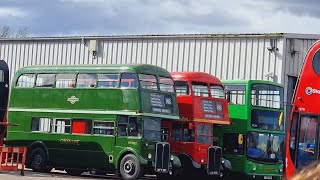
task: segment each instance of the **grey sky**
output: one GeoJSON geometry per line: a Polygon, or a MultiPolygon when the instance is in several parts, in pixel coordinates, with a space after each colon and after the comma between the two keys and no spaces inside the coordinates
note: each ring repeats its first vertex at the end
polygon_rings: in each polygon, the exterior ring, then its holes
{"type": "Polygon", "coordinates": [[[7,25],[17,30],[20,27],[27,27],[32,35],[37,36],[80,35],[110,35],[133,34],[166,34],[189,33],[261,33],[280,32],[303,33],[320,34],[320,12],[316,8],[320,6],[320,1],[314,0],[271,0],[267,1],[259,0],[190,0],[0,0],[0,26],[7,25]]]}

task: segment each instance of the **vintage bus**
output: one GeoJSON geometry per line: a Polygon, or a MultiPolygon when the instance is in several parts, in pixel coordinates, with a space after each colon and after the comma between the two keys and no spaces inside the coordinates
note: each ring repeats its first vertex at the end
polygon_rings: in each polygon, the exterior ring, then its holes
{"type": "Polygon", "coordinates": [[[173,164],[180,164],[171,161],[180,161],[170,155],[170,144],[161,141],[161,121],[165,120],[169,121],[179,119],[178,108],[171,75],[164,69],[156,66],[141,64],[130,64],[126,65],[89,65],[67,66],[38,66],[26,67],[18,70],[13,79],[10,96],[8,122],[18,124],[8,128],[6,144],[10,146],[28,146],[27,165],[35,171],[47,172],[53,168],[64,170],[71,175],[78,175],[85,171],[94,171],[102,173],[113,172],[120,175],[125,179],[137,179],[146,172],[168,173],[173,164]]]}
{"type": "Polygon", "coordinates": [[[283,99],[283,87],[279,84],[268,81],[256,80],[230,80],[228,81],[222,81],[226,91],[226,96],[228,103],[230,118],[232,122],[230,126],[226,126],[216,127],[215,131],[219,144],[223,149],[223,157],[231,161],[232,167],[232,172],[233,176],[250,178],[267,179],[280,179],[283,174],[284,144],[284,127],[283,114],[284,108],[283,99]]]}
{"type": "Polygon", "coordinates": [[[179,111],[182,118],[178,121],[162,121],[163,139],[170,143],[172,152],[178,156],[183,167],[174,171],[174,175],[179,176],[183,175],[187,177],[194,176],[204,176],[212,175],[219,178],[231,171],[231,165],[229,161],[222,158],[222,148],[217,146],[213,134],[213,127],[217,125],[229,125],[230,121],[228,111],[227,102],[224,95],[224,90],[219,79],[209,74],[200,72],[172,72],[171,74],[174,81],[175,91],[176,89],[179,111]]]}
{"type": "Polygon", "coordinates": [[[288,125],[288,129],[286,145],[286,168],[285,170],[286,178],[290,178],[302,169],[310,165],[319,163],[319,125],[320,109],[318,100],[320,96],[320,86],[319,82],[320,78],[320,41],[317,41],[312,45],[307,54],[297,82],[294,96],[292,104],[292,109],[290,119],[288,125]]]}
{"type": "Polygon", "coordinates": [[[9,94],[9,71],[7,63],[3,60],[0,60],[0,147],[1,145],[2,147],[4,138],[5,138],[7,125],[8,125],[6,116],[7,114],[7,110],[9,94]]]}

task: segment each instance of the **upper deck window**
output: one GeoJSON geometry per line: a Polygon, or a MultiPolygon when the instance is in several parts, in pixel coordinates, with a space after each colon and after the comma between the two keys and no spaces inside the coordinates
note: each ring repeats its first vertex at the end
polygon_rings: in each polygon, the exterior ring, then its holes
{"type": "Polygon", "coordinates": [[[253,106],[265,107],[270,108],[283,109],[283,98],[284,100],[283,93],[283,88],[278,86],[265,84],[253,84],[251,90],[251,102],[253,106]]]}
{"type": "Polygon", "coordinates": [[[157,81],[156,76],[152,75],[143,74],[139,74],[140,84],[143,89],[158,90],[157,83],[157,81]]]}
{"type": "Polygon", "coordinates": [[[316,74],[320,75],[320,51],[318,50],[315,54],[312,61],[312,66],[314,70],[316,73],[316,74]]]}
{"type": "Polygon", "coordinates": [[[136,74],[132,73],[122,73],[121,76],[120,83],[120,87],[123,88],[129,88],[134,89],[138,87],[138,78],[136,74]]]}
{"type": "Polygon", "coordinates": [[[56,86],[54,87],[61,88],[73,88],[75,83],[76,75],[77,74],[57,74],[56,77],[56,86]]]}
{"type": "Polygon", "coordinates": [[[119,77],[119,74],[99,74],[98,77],[98,85],[96,85],[100,88],[114,88],[118,87],[119,83],[118,81],[119,77]]]}
{"type": "Polygon", "coordinates": [[[207,86],[207,84],[194,82],[193,81],[192,86],[194,94],[194,96],[210,97],[209,96],[209,90],[207,86]]]}
{"type": "Polygon", "coordinates": [[[4,82],[4,71],[2,70],[0,70],[0,82],[4,82]]]}
{"type": "Polygon", "coordinates": [[[78,74],[77,82],[76,84],[76,88],[94,88],[96,85],[97,78],[97,74],[93,73],[87,74],[78,74]]]}
{"type": "Polygon", "coordinates": [[[175,81],[174,85],[177,95],[189,95],[190,91],[189,93],[189,86],[188,82],[184,81],[175,81]]]}
{"type": "Polygon", "coordinates": [[[170,92],[174,92],[173,84],[173,80],[171,78],[165,77],[159,77],[159,82],[160,90],[163,91],[170,92]]]}
{"type": "Polygon", "coordinates": [[[224,91],[222,86],[218,85],[212,85],[210,86],[211,96],[214,98],[219,98],[224,99],[225,97],[224,91]]]}
{"type": "Polygon", "coordinates": [[[226,96],[227,99],[229,104],[244,105],[245,103],[245,94],[246,86],[244,85],[225,85],[225,90],[227,91],[226,96]]]}
{"type": "Polygon", "coordinates": [[[55,74],[38,74],[37,76],[36,83],[36,87],[53,87],[54,85],[55,78],[55,74]]]}
{"type": "Polygon", "coordinates": [[[35,74],[25,74],[21,75],[18,79],[16,86],[16,87],[27,88],[32,88],[34,85],[35,78],[35,74]]]}

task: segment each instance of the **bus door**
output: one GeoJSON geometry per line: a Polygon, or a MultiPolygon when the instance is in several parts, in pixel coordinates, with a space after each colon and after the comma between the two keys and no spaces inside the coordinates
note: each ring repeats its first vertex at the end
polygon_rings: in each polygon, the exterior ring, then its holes
{"type": "Polygon", "coordinates": [[[2,145],[4,136],[5,136],[5,128],[4,124],[7,120],[6,119],[6,115],[8,102],[9,90],[9,71],[7,63],[3,60],[0,60],[0,146],[2,145]]]}
{"type": "Polygon", "coordinates": [[[300,115],[300,120],[298,126],[297,133],[297,137],[296,135],[298,142],[295,144],[296,148],[296,165],[295,165],[298,171],[316,161],[317,161],[318,157],[319,137],[318,133],[319,131],[319,116],[307,115],[300,115]]]}
{"type": "Polygon", "coordinates": [[[119,117],[118,115],[117,128],[117,132],[115,138],[115,148],[119,150],[123,148],[130,147],[134,148],[132,149],[137,149],[139,144],[138,142],[142,136],[142,131],[141,118],[129,116],[121,115],[119,117]]]}

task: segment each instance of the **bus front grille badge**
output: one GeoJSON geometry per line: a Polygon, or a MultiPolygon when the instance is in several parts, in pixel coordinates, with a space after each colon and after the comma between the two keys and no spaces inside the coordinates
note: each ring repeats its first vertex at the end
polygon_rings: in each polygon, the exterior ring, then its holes
{"type": "Polygon", "coordinates": [[[68,101],[72,104],[74,104],[79,101],[79,100],[80,99],[75,96],[72,96],[66,100],[68,101]]]}

